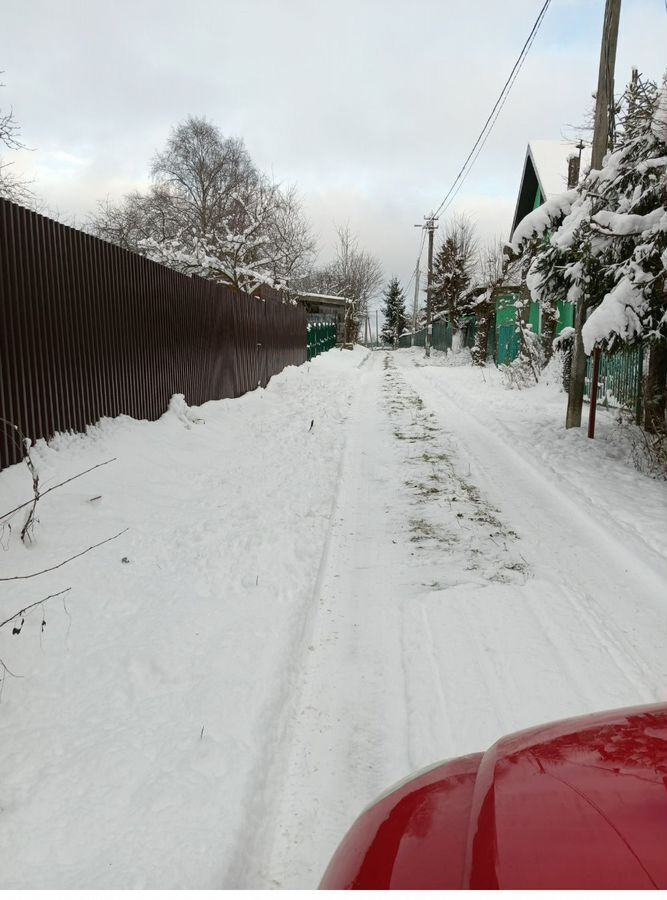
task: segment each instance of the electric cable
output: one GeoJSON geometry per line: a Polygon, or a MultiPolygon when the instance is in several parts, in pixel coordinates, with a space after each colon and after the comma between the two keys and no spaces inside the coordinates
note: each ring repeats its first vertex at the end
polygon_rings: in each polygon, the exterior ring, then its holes
{"type": "Polygon", "coordinates": [[[458,192],[457,186],[460,181],[464,180],[475,162],[494,125],[521,68],[528,52],[538,32],[550,4],[552,0],[545,0],[543,5],[502,89],[485,123],[463,165],[440,205],[433,215],[438,216],[454,191],[458,192]],[[479,146],[479,152],[475,152],[479,146]]]}

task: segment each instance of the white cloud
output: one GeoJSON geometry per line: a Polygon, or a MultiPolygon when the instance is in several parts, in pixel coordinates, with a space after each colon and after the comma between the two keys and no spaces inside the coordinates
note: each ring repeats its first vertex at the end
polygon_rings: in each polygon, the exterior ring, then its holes
{"type": "MultiPolygon", "coordinates": [[[[145,185],[152,153],[164,143],[170,127],[190,113],[207,115],[227,134],[242,134],[254,159],[278,178],[299,183],[320,238],[324,256],[331,251],[334,221],[349,221],[367,248],[381,257],[386,273],[409,279],[419,236],[413,224],[441,200],[474,140],[532,24],[538,8],[535,0],[335,0],[246,0],[242,3],[194,0],[185,5],[174,0],[117,0],[111,6],[78,0],[31,0],[29,17],[21,3],[3,9],[2,104],[13,103],[28,144],[38,149],[19,161],[38,177],[38,189],[52,206],[81,217],[106,195],[117,197],[134,185],[145,185]]],[[[528,139],[560,137],[568,123],[582,122],[596,83],[603,3],[599,0],[562,0],[553,3],[507,104],[468,181],[457,198],[456,207],[474,216],[485,235],[508,230],[528,139]]],[[[616,83],[625,82],[634,63],[652,77],[660,77],[667,43],[667,16],[658,0],[628,0],[623,4],[616,83]]]]}

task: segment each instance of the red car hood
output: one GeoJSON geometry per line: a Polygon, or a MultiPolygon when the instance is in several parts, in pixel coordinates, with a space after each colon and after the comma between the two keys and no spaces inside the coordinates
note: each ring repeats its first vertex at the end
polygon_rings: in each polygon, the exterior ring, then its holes
{"type": "Polygon", "coordinates": [[[521,732],[500,740],[485,753],[446,762],[402,785],[366,810],[353,825],[336,852],[322,880],[320,888],[390,889],[493,889],[608,889],[667,888],[667,705],[655,705],[571,719],[521,732]]]}

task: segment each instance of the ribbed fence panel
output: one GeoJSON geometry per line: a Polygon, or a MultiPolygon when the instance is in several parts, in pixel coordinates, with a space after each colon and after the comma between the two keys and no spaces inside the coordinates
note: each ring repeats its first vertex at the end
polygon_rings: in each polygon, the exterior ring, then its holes
{"type": "MultiPolygon", "coordinates": [[[[0,417],[15,426],[30,439],[49,438],[56,432],[81,431],[104,416],[130,415],[136,418],[157,419],[165,410],[172,394],[183,393],[190,404],[240,395],[268,382],[271,376],[291,364],[300,364],[306,360],[306,318],[303,308],[284,304],[275,291],[263,290],[261,299],[196,277],[190,278],[0,198],[0,417]]],[[[21,460],[23,452],[13,428],[0,422],[0,468],[21,460]]]]}

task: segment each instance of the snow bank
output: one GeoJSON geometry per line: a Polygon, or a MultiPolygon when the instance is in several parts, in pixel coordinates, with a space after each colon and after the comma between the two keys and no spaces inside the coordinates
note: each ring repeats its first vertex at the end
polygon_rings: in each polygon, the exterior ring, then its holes
{"type": "MultiPolygon", "coordinates": [[[[0,659],[22,679],[5,678],[0,709],[0,743],[3,749],[0,831],[1,883],[4,888],[215,888],[229,886],[261,811],[255,805],[295,673],[293,648],[310,610],[344,442],[344,421],[368,351],[356,347],[353,351],[332,350],[306,365],[288,368],[262,388],[235,400],[213,401],[194,409],[178,394],[157,423],[123,417],[103,420],[84,435],[59,435],[49,444],[38,442],[33,452],[46,488],[113,456],[116,461],[48,494],[39,504],[35,543],[25,548],[18,539],[20,515],[2,535],[1,576],[24,575],[49,567],[126,528],[124,535],[51,573],[22,581],[0,582],[0,621],[27,604],[70,586],[71,592],[28,615],[19,636],[4,628],[0,633],[0,659]]],[[[32,495],[26,467],[18,464],[0,473],[0,509],[8,509],[32,495]]]]}

